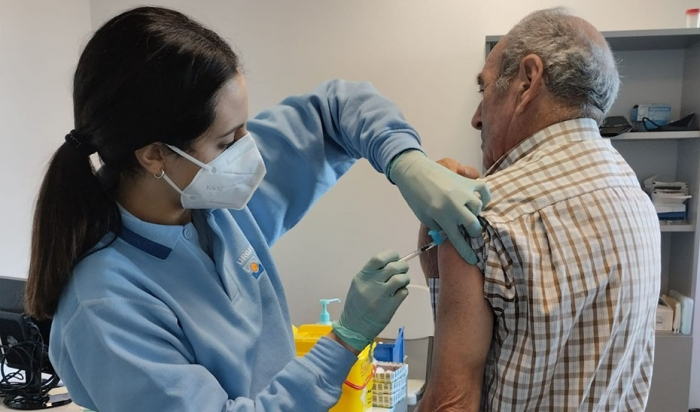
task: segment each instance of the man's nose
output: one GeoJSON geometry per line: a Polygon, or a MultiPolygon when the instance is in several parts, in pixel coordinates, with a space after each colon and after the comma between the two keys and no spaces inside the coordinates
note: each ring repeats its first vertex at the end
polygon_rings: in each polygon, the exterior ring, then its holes
{"type": "Polygon", "coordinates": [[[473,116],[472,121],[471,119],[471,124],[475,129],[480,130],[482,129],[482,123],[481,119],[482,109],[482,103],[480,103],[476,111],[473,116]]]}

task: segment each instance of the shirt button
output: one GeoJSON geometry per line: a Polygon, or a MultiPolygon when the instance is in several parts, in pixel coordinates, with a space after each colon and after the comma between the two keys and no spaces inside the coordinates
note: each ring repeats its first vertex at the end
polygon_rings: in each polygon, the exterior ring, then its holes
{"type": "Polygon", "coordinates": [[[185,228],[183,232],[184,237],[187,239],[191,239],[193,235],[192,229],[188,228],[185,228]]]}

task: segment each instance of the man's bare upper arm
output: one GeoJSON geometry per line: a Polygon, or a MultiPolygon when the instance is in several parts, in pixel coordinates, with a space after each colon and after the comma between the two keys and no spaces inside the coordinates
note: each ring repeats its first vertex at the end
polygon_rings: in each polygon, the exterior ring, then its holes
{"type": "Polygon", "coordinates": [[[478,411],[485,365],[491,341],[493,328],[493,312],[483,293],[483,276],[478,268],[465,262],[448,241],[439,247],[438,258],[440,285],[433,355],[433,369],[430,377],[428,390],[422,403],[421,410],[442,411],[478,411]]]}

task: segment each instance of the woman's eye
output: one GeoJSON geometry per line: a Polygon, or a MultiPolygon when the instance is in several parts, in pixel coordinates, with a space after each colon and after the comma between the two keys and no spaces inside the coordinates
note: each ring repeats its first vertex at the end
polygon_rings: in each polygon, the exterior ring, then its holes
{"type": "Polygon", "coordinates": [[[229,148],[235,144],[235,140],[232,140],[230,143],[226,144],[223,146],[224,150],[228,149],[229,148]]]}

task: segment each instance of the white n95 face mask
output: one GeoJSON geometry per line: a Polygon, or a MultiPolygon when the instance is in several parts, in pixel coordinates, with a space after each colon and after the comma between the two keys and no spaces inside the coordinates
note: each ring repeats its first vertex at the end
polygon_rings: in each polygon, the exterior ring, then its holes
{"type": "Polygon", "coordinates": [[[206,164],[200,161],[178,148],[170,145],[165,145],[181,156],[201,167],[190,184],[183,191],[163,172],[161,177],[172,187],[180,193],[182,206],[187,209],[204,209],[215,208],[240,210],[244,208],[260,184],[266,173],[264,162],[252,136],[248,133],[213,160],[206,164]]]}

